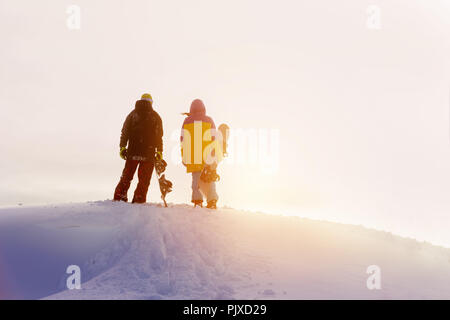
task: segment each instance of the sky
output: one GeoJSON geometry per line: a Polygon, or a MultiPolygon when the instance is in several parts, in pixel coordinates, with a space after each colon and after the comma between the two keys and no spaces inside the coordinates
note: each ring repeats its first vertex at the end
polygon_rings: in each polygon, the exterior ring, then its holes
{"type": "MultiPolygon", "coordinates": [[[[184,118],[180,113],[188,111],[192,99],[201,98],[216,124],[227,123],[233,130],[229,159],[219,166],[219,204],[242,209],[364,225],[450,247],[450,25],[450,0],[343,1],[319,0],[298,1],[203,1],[122,1],[0,0],[0,34],[2,41],[0,55],[0,147],[0,206],[27,205],[111,199],[124,165],[118,154],[120,131],[124,120],[142,93],[150,92],[154,99],[154,108],[161,115],[164,125],[165,158],[170,160],[166,176],[174,182],[174,191],[167,197],[169,202],[185,203],[190,201],[190,177],[179,163],[179,132],[184,118]],[[71,4],[81,9],[78,29],[71,4]]],[[[160,201],[157,180],[153,179],[149,193],[149,201],[160,201]]]]}

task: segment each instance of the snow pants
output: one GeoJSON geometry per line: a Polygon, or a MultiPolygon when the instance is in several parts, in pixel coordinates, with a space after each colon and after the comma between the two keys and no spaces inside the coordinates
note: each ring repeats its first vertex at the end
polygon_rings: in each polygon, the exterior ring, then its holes
{"type": "Polygon", "coordinates": [[[202,201],[204,196],[206,197],[207,202],[214,200],[218,201],[218,195],[217,195],[215,182],[208,183],[203,181],[200,179],[201,173],[201,171],[195,171],[197,172],[192,172],[192,201],[202,201]]]}
{"type": "Polygon", "coordinates": [[[137,187],[134,193],[133,203],[145,203],[149,185],[153,171],[154,167],[154,162],[152,161],[126,160],[125,166],[121,177],[119,182],[115,190],[114,196],[114,200],[120,201],[128,201],[127,193],[135,173],[138,167],[138,179],[139,179],[137,187]]]}

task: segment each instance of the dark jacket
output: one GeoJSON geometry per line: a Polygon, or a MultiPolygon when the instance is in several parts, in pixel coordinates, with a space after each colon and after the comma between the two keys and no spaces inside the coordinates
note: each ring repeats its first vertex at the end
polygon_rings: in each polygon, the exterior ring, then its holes
{"type": "Polygon", "coordinates": [[[128,146],[127,157],[130,159],[134,157],[137,158],[143,158],[146,160],[154,160],[155,150],[162,152],[163,148],[162,135],[163,137],[163,128],[162,121],[157,112],[153,110],[152,105],[149,101],[143,100],[138,100],[136,103],[135,108],[127,117],[123,125],[120,141],[120,148],[128,146]]]}

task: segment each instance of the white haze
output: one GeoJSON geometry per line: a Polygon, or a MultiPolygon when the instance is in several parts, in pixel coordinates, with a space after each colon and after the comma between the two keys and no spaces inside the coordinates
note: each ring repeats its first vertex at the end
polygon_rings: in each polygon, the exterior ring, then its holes
{"type": "MultiPolygon", "coordinates": [[[[314,218],[359,224],[450,246],[450,140],[449,136],[450,6],[447,1],[375,1],[381,9],[381,30],[366,29],[366,9],[369,4],[359,0],[259,1],[75,1],[81,8],[81,30],[68,30],[66,9],[73,1],[42,1],[0,0],[0,33],[2,41],[0,55],[0,206],[110,199],[124,165],[118,154],[118,141],[122,122],[141,93],[150,91],[164,122],[166,156],[178,152],[178,134],[183,118],[179,113],[187,111],[193,98],[202,98],[217,124],[225,122],[233,128],[275,129],[280,133],[279,170],[274,174],[263,173],[257,164],[223,164],[219,169],[222,179],[219,185],[220,204],[245,209],[297,214],[314,218]]],[[[182,166],[171,163],[166,174],[175,184],[175,191],[167,197],[172,202],[189,202],[190,181],[182,166]]],[[[150,201],[160,201],[155,178],[150,189],[150,201]]]]}

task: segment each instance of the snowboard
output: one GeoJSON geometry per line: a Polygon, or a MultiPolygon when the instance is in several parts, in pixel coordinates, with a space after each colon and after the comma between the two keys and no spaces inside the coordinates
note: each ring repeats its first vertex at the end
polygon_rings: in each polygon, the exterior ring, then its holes
{"type": "Polygon", "coordinates": [[[228,141],[230,128],[229,127],[227,124],[222,124],[218,127],[218,131],[221,132],[222,138],[222,148],[223,156],[225,157],[228,155],[227,152],[228,141]]]}
{"type": "Polygon", "coordinates": [[[155,159],[155,170],[157,174],[158,178],[159,185],[161,193],[161,199],[163,200],[165,208],[166,207],[168,207],[167,203],[165,198],[168,193],[172,191],[173,186],[172,182],[166,179],[164,172],[166,168],[167,164],[165,160],[161,159],[157,159],[156,161],[155,159]]]}

